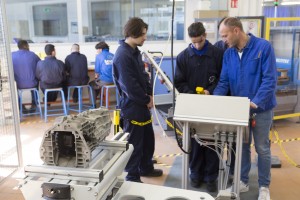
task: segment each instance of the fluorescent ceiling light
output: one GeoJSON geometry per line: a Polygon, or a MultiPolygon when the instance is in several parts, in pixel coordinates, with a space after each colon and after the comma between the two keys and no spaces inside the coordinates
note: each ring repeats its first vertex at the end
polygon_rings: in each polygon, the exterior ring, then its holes
{"type": "Polygon", "coordinates": [[[300,2],[283,2],[281,3],[279,4],[281,5],[300,5],[300,2]]]}
{"type": "MultiPolygon", "coordinates": [[[[183,0],[174,0],[177,1],[185,1],[183,0]]],[[[171,2],[173,2],[173,0],[168,0],[171,2]]]]}

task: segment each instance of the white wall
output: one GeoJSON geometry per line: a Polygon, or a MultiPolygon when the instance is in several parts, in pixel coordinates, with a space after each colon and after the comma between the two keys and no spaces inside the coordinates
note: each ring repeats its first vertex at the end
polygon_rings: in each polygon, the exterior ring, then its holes
{"type": "Polygon", "coordinates": [[[231,0],[228,0],[229,16],[262,16],[262,4],[263,0],[238,0],[238,8],[231,8],[231,0]]]}

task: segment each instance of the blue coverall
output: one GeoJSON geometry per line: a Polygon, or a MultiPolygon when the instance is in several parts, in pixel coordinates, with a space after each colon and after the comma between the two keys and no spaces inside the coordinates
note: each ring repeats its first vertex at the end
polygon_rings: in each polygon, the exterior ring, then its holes
{"type": "Polygon", "coordinates": [[[137,47],[135,50],[122,40],[115,54],[113,62],[113,73],[117,87],[121,96],[119,106],[121,110],[121,117],[123,121],[123,130],[130,133],[129,135],[128,142],[134,146],[134,150],[125,168],[128,173],[125,180],[132,181],[140,181],[140,174],[151,172],[154,168],[152,160],[154,152],[155,141],[154,138],[154,133],[151,121],[151,115],[147,105],[150,101],[150,97],[152,90],[150,83],[148,74],[146,73],[140,52],[137,47]],[[133,124],[132,120],[139,122],[151,122],[142,126],[133,124]]]}

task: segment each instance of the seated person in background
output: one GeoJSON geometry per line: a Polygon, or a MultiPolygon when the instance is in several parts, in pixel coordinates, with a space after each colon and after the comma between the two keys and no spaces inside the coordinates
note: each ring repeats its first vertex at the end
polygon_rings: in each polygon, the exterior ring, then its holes
{"type": "MultiPolygon", "coordinates": [[[[79,52],[80,48],[78,44],[73,44],[71,50],[71,54],[66,57],[65,62],[66,71],[68,75],[67,80],[67,85],[70,86],[74,86],[85,85],[89,82],[88,69],[87,60],[86,56],[82,54],[79,52]]],[[[78,90],[79,89],[75,88],[73,94],[73,102],[77,103],[78,101],[78,90]]]]}
{"type": "MultiPolygon", "coordinates": [[[[45,60],[42,60],[38,62],[36,72],[36,76],[37,78],[40,82],[40,87],[44,94],[45,90],[46,89],[57,88],[62,87],[64,90],[65,96],[66,94],[66,87],[64,83],[65,83],[66,79],[66,71],[64,63],[60,60],[56,59],[56,53],[54,45],[48,43],[45,47],[45,51],[46,55],[45,60]]],[[[48,101],[49,102],[56,101],[58,92],[49,92],[47,97],[48,101]]]]}
{"type": "MultiPolygon", "coordinates": [[[[18,46],[19,50],[12,53],[12,58],[14,73],[14,77],[17,84],[17,89],[38,88],[39,83],[35,76],[35,73],[37,64],[40,60],[40,59],[36,54],[29,50],[29,45],[27,41],[23,40],[19,40],[18,42],[18,46]]],[[[34,112],[36,108],[36,104],[33,91],[31,91],[31,98],[32,98],[30,111],[34,112]]],[[[28,112],[28,110],[22,104],[23,108],[23,113],[28,112]]]]}
{"type": "Polygon", "coordinates": [[[94,90],[93,94],[95,105],[96,103],[96,98],[99,94],[102,86],[114,84],[112,74],[112,63],[114,55],[115,54],[110,53],[108,44],[104,42],[99,42],[95,47],[97,51],[98,54],[96,55],[95,66],[95,80],[90,82],[90,84],[93,88],[94,90]]]}

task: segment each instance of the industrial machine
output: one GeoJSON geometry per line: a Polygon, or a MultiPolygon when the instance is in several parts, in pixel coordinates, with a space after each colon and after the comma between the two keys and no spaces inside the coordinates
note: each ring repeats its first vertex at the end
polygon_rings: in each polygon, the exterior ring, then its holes
{"type": "Polygon", "coordinates": [[[300,64],[299,60],[300,58],[300,50],[299,46],[300,38],[300,28],[299,17],[290,18],[266,18],[266,33],[265,35],[266,39],[270,41],[274,49],[276,58],[276,63],[278,78],[276,92],[277,105],[274,111],[275,116],[277,115],[290,114],[295,113],[300,111],[300,100],[299,102],[300,92],[299,86],[300,82],[300,76],[299,72],[300,64]]]}
{"type": "Polygon", "coordinates": [[[104,139],[109,135],[111,127],[110,112],[104,108],[99,109],[89,110],[74,116],[71,115],[57,118],[53,126],[45,132],[40,149],[40,157],[44,161],[44,165],[38,166],[27,166],[24,168],[25,172],[25,177],[21,182],[19,186],[26,200],[36,200],[40,199],[55,200],[80,200],[84,199],[91,200],[143,200],[147,199],[164,200],[196,200],[200,199],[207,200],[213,200],[214,198],[206,193],[185,190],[132,182],[124,182],[123,175],[123,171],[133,151],[133,146],[124,141],[129,134],[120,132],[110,140],[104,139]]]}
{"type": "Polygon", "coordinates": [[[27,199],[105,199],[112,195],[112,190],[119,181],[118,177],[122,174],[123,170],[134,148],[126,142],[122,141],[108,141],[104,139],[108,136],[110,132],[111,123],[109,111],[103,108],[99,109],[89,110],[74,116],[59,117],[51,128],[45,131],[40,150],[40,158],[44,161],[44,165],[40,166],[27,166],[24,168],[26,176],[20,184],[20,188],[26,200],[27,199]]]}

